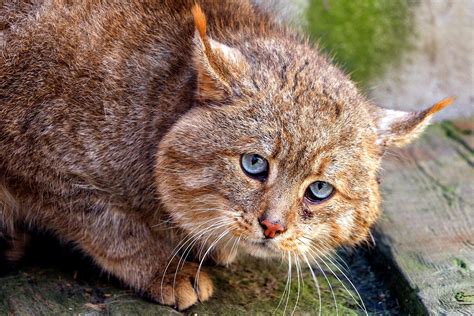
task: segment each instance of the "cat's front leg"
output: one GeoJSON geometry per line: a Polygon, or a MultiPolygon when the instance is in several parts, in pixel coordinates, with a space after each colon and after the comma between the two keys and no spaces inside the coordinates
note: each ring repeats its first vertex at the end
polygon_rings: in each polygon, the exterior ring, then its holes
{"type": "Polygon", "coordinates": [[[58,233],[58,235],[66,239],[77,243],[80,248],[93,258],[98,265],[141,293],[162,304],[173,306],[181,310],[189,307],[198,301],[206,301],[212,294],[213,290],[212,281],[204,271],[199,272],[196,264],[185,262],[183,266],[177,269],[179,257],[172,258],[173,250],[165,237],[161,237],[150,229],[150,225],[131,215],[114,209],[103,209],[99,212],[81,212],[73,215],[62,212],[55,212],[52,218],[46,217],[41,218],[44,224],[58,233]]]}

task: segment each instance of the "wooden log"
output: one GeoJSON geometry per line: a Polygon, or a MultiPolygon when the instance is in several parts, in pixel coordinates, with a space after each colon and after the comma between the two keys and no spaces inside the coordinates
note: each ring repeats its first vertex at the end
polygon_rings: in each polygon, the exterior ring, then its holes
{"type": "MultiPolygon", "coordinates": [[[[61,267],[55,265],[47,267],[35,264],[24,265],[18,274],[8,274],[0,278],[0,315],[54,315],[58,314],[91,315],[183,315],[171,307],[167,307],[142,299],[129,290],[122,288],[117,281],[97,276],[97,271],[71,270],[74,263],[61,267]]],[[[294,269],[290,295],[285,290],[287,271],[284,265],[256,260],[247,260],[228,268],[220,267],[211,268],[216,287],[215,296],[209,301],[195,305],[183,313],[187,315],[230,315],[269,314],[273,312],[277,315],[291,314],[294,309],[297,314],[313,315],[319,312],[319,298],[311,276],[308,270],[303,271],[303,280],[300,284],[300,291],[297,303],[298,283],[294,269]]],[[[333,276],[327,275],[337,302],[337,309],[341,315],[359,315],[362,311],[353,299],[354,293],[349,294],[333,276]]],[[[318,275],[322,304],[321,309],[322,315],[335,314],[336,310],[330,288],[324,277],[318,275]]]]}
{"type": "Polygon", "coordinates": [[[453,122],[446,122],[429,128],[422,138],[409,147],[389,153],[383,167],[383,216],[377,226],[377,249],[390,258],[400,271],[429,313],[437,315],[474,314],[474,119],[466,119],[453,122]]]}

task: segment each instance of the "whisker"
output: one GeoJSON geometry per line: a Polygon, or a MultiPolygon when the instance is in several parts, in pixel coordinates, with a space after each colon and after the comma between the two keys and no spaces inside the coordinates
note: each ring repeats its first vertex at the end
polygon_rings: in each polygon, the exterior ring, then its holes
{"type": "Polygon", "coordinates": [[[237,237],[239,238],[236,238],[230,252],[233,256],[234,255],[236,254],[238,250],[238,246],[240,242],[241,236],[237,237]]]}
{"type": "MultiPolygon", "coordinates": [[[[194,245],[205,235],[208,234],[208,236],[204,242],[202,243],[205,244],[212,234],[209,234],[216,230],[227,226],[227,222],[224,218],[224,220],[219,221],[212,225],[199,232],[199,234],[194,235],[194,237],[193,242],[188,245],[184,251],[182,258],[184,255],[186,259],[187,257],[192,250],[194,245]]],[[[183,266],[185,262],[185,260],[184,259],[183,262],[183,266]]],[[[179,263],[178,266],[179,268],[179,263]]]]}
{"type": "Polygon", "coordinates": [[[297,292],[297,296],[296,300],[295,305],[291,314],[292,315],[295,313],[299,300],[301,288],[300,279],[300,274],[301,276],[301,283],[303,279],[303,278],[299,263],[299,259],[298,256],[295,255],[295,262],[297,273],[297,285],[298,287],[297,292]]]}
{"type": "MultiPolygon", "coordinates": [[[[189,234],[188,234],[178,244],[172,252],[172,254],[169,259],[164,271],[162,275],[162,278],[160,286],[161,290],[161,298],[163,302],[163,286],[165,275],[173,260],[178,254],[181,249],[191,240],[193,239],[193,235],[189,234]]],[[[174,285],[173,287],[173,292],[174,290],[174,285]]],[[[178,264],[179,266],[179,261],[178,264]]],[[[178,270],[177,268],[176,271],[178,270]]]]}
{"type": "Polygon", "coordinates": [[[194,287],[196,289],[198,289],[199,279],[200,271],[203,263],[206,256],[211,250],[225,235],[229,233],[230,229],[227,229],[211,244],[201,260],[197,270],[197,272],[195,276],[194,287]]]}
{"type": "MultiPolygon", "coordinates": [[[[193,233],[194,231],[199,230],[200,227],[206,224],[207,224],[208,221],[207,221],[203,223],[200,223],[197,227],[184,237],[182,241],[180,241],[173,251],[162,275],[161,285],[161,293],[163,293],[163,288],[164,278],[168,269],[170,266],[173,260],[178,254],[180,250],[196,237],[193,233]]],[[[178,265],[176,272],[178,269],[180,261],[179,260],[178,265]]],[[[163,301],[163,294],[161,294],[161,298],[163,301]]],[[[174,285],[173,287],[173,292],[174,290],[174,285]]],[[[176,279],[176,275],[175,273],[175,277],[176,279]]]]}
{"type": "MultiPolygon", "coordinates": [[[[191,251],[192,251],[193,247],[202,237],[204,235],[222,227],[223,227],[227,226],[226,222],[222,223],[219,222],[214,225],[211,226],[202,232],[194,238],[192,242],[188,245],[183,254],[180,258],[176,269],[173,281],[173,291],[174,289],[176,284],[177,274],[179,270],[181,270],[186,262],[186,259],[191,251]]],[[[210,233],[209,236],[211,235],[210,233]]]]}
{"type": "MultiPolygon", "coordinates": [[[[337,252],[327,248],[323,248],[325,252],[324,253],[319,251],[317,251],[321,254],[323,254],[328,257],[331,257],[334,261],[331,262],[333,265],[338,267],[338,269],[342,269],[343,270],[347,273],[350,274],[350,269],[348,265],[343,259],[340,255],[337,254],[337,252]],[[337,258],[332,257],[334,254],[337,258]]],[[[318,250],[318,248],[316,246],[314,249],[318,250]]]]}
{"type": "Polygon", "coordinates": [[[319,301],[319,314],[317,315],[321,316],[322,310],[322,298],[319,283],[315,274],[308,260],[306,255],[303,255],[306,262],[309,268],[317,290],[319,301]]]}
{"type": "MultiPolygon", "coordinates": [[[[197,256],[199,260],[200,257],[201,259],[201,255],[204,247],[207,243],[212,234],[209,234],[207,238],[201,243],[201,247],[197,256]]],[[[223,227],[228,226],[229,226],[228,221],[229,220],[224,219],[224,222],[223,227]]],[[[217,228],[213,228],[213,230],[216,230],[220,228],[221,227],[215,227],[217,228]]]]}
{"type": "MultiPolygon", "coordinates": [[[[287,278],[284,290],[280,298],[280,300],[277,306],[272,313],[273,315],[276,312],[282,303],[283,299],[284,298],[287,291],[290,274],[289,269],[287,271],[287,278]]],[[[284,257],[283,253],[282,255],[282,259],[284,257]]],[[[290,260],[287,261],[290,262],[290,260]]],[[[289,256],[289,251],[288,254],[289,256]]]]}
{"type": "Polygon", "coordinates": [[[289,284],[287,296],[286,302],[284,310],[283,315],[287,312],[286,311],[289,301],[291,293],[292,274],[292,259],[290,251],[288,251],[289,263],[288,269],[289,267],[289,284]]]}
{"type": "MultiPolygon", "coordinates": [[[[345,261],[337,252],[338,251],[335,251],[333,252],[340,261],[341,264],[345,266],[343,268],[346,272],[350,273],[350,269],[348,264],[345,261]]],[[[338,261],[337,261],[338,263],[340,262],[338,261]]]]}
{"type": "Polygon", "coordinates": [[[339,315],[338,311],[338,307],[337,302],[333,288],[326,274],[312,254],[308,252],[308,254],[313,260],[313,261],[317,266],[322,273],[327,282],[331,292],[335,306],[336,311],[336,315],[339,315]]]}
{"type": "Polygon", "coordinates": [[[368,232],[372,242],[374,248],[375,246],[376,248],[376,242],[374,237],[371,231],[369,229],[369,232],[368,232]]]}
{"type": "MultiPolygon", "coordinates": [[[[333,262],[332,264],[337,265],[336,263],[344,265],[343,266],[338,266],[338,268],[342,269],[347,272],[345,273],[350,273],[350,269],[348,265],[344,260],[337,252],[332,249],[325,247],[323,247],[322,250],[324,250],[327,255],[334,255],[338,258],[333,258],[337,262],[333,262]],[[342,262],[337,261],[337,259],[341,260],[342,262]]],[[[309,245],[309,248],[314,251],[318,251],[319,249],[319,247],[318,247],[311,242],[311,245],[309,245]]]]}
{"type": "MultiPolygon", "coordinates": [[[[334,272],[330,267],[323,259],[317,255],[319,254],[315,254],[325,265],[337,279],[341,284],[347,292],[356,303],[359,307],[363,309],[366,315],[368,315],[368,314],[367,310],[358,290],[346,275],[345,273],[340,270],[337,266],[335,266],[343,275],[348,281],[357,294],[359,299],[358,301],[347,288],[344,283],[334,272]],[[359,302],[360,299],[360,304],[359,302]]],[[[330,262],[330,258],[326,257],[330,262]]]]}
{"type": "MultiPolygon", "coordinates": [[[[214,228],[218,225],[220,224],[224,225],[226,221],[225,219],[222,219],[216,222],[215,221],[215,220],[209,220],[199,224],[198,226],[193,229],[188,233],[184,239],[186,240],[181,247],[176,251],[179,252],[182,248],[183,246],[192,240],[201,236],[206,233],[210,230],[214,228]],[[203,230],[202,231],[201,227],[207,224],[213,221],[214,221],[213,225],[207,227],[203,230]],[[194,233],[199,232],[196,234],[194,233]]],[[[179,247],[179,243],[178,246],[176,247],[179,247]]]]}

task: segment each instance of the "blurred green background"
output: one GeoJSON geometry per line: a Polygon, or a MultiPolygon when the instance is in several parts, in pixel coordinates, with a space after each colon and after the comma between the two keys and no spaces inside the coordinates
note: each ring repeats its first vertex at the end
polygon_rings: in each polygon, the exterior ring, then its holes
{"type": "Polygon", "coordinates": [[[322,49],[333,57],[335,61],[349,73],[354,80],[363,86],[371,79],[385,70],[387,64],[399,62],[402,51],[410,47],[410,36],[413,32],[413,22],[412,13],[406,0],[368,0],[348,1],[310,0],[307,11],[308,31],[312,38],[320,43],[322,49]]]}

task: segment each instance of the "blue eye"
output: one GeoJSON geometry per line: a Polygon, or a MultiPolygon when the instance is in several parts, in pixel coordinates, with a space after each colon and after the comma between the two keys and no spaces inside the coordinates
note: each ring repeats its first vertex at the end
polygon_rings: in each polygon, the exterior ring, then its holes
{"type": "Polygon", "coordinates": [[[305,197],[311,202],[316,203],[321,202],[331,197],[334,191],[334,189],[332,185],[327,182],[321,181],[316,181],[309,185],[309,186],[307,190],[306,189],[305,197]]]}
{"type": "Polygon", "coordinates": [[[249,177],[263,181],[267,178],[268,174],[268,161],[262,157],[256,154],[244,154],[241,158],[241,166],[243,170],[249,177]]]}

